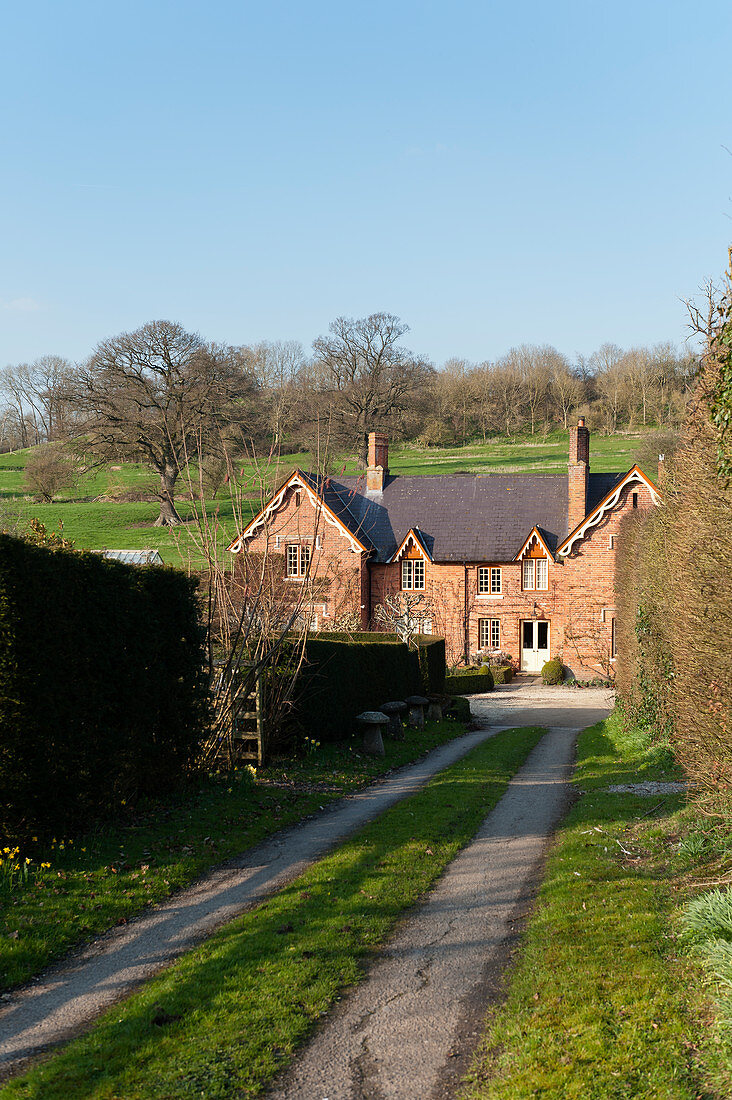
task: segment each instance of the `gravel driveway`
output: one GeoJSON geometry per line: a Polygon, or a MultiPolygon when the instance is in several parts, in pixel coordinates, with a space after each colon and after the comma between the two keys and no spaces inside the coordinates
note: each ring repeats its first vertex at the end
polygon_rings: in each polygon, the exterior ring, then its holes
{"type": "Polygon", "coordinates": [[[424,904],[402,923],[366,978],[347,995],[268,1094],[278,1100],[433,1100],[452,1097],[478,1042],[488,1004],[499,996],[501,976],[539,882],[548,842],[568,803],[568,782],[578,730],[607,717],[614,699],[608,690],[549,688],[518,682],[487,696],[471,698],[471,710],[490,726],[546,725],[550,730],[531,754],[472,842],[452,863],[424,904]]]}

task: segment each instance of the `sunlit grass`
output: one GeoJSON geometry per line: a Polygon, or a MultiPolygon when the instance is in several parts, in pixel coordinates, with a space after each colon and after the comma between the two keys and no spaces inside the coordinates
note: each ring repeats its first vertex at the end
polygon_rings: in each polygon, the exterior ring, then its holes
{"type": "Polygon", "coordinates": [[[398,917],[418,900],[471,837],[544,731],[534,728],[501,732],[432,780],[424,790],[392,808],[262,906],[231,923],[127,1001],[108,1012],[90,1034],[72,1043],[62,1054],[2,1090],[2,1096],[70,1100],[83,1097],[166,1098],[201,1096],[212,1098],[255,1096],[289,1059],[339,993],[362,976],[364,962],[388,934],[398,917]]]}

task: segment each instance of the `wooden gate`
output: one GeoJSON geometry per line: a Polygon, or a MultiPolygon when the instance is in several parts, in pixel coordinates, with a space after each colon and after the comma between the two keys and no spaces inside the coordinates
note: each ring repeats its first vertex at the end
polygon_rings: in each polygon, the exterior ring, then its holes
{"type": "Polygon", "coordinates": [[[246,697],[241,699],[233,724],[232,736],[235,760],[254,764],[257,768],[265,763],[264,707],[264,680],[261,673],[257,677],[254,687],[246,697]]]}

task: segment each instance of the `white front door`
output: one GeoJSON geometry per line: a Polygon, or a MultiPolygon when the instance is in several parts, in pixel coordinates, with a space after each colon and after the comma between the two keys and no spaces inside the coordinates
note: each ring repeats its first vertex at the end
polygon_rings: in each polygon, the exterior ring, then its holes
{"type": "Polygon", "coordinates": [[[521,661],[521,671],[533,673],[540,673],[543,666],[549,659],[549,622],[545,620],[523,620],[521,635],[522,640],[521,661]]]}

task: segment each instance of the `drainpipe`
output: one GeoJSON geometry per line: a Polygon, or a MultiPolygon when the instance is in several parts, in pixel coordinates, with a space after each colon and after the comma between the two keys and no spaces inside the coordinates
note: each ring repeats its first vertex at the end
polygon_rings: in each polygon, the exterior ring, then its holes
{"type": "Polygon", "coordinates": [[[469,661],[469,616],[468,585],[468,567],[466,562],[463,562],[464,570],[464,662],[467,667],[469,661]]]}

